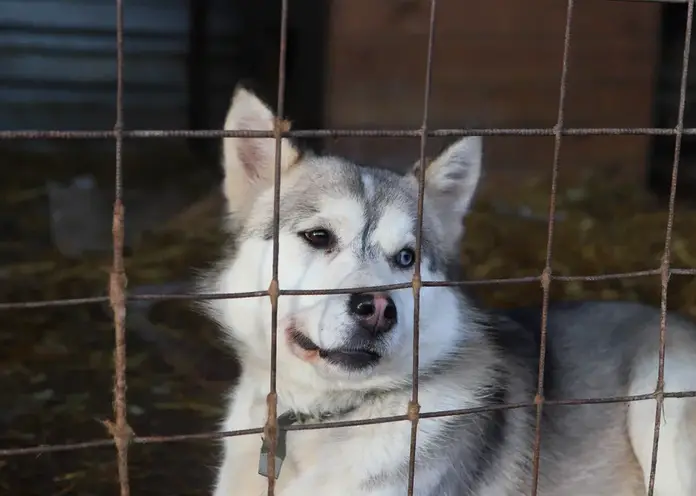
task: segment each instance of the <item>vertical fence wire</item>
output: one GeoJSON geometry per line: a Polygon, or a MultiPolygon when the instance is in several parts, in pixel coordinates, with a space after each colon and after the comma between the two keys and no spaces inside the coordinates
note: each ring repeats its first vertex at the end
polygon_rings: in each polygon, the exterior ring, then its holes
{"type": "Polygon", "coordinates": [[[109,292],[110,302],[113,313],[115,338],[114,355],[114,379],[113,402],[115,422],[107,424],[114,439],[117,452],[117,468],[121,496],[129,496],[128,450],[131,434],[127,421],[126,376],[126,336],[125,332],[126,304],[126,278],[123,253],[124,243],[124,220],[122,156],[124,119],[123,114],[123,69],[124,65],[123,42],[123,0],[116,0],[116,41],[117,57],[116,120],[114,128],[115,136],[115,193],[112,230],[113,238],[113,262],[110,275],[109,292]]]}
{"type": "Polygon", "coordinates": [[[420,409],[419,398],[419,355],[420,317],[420,300],[422,285],[421,272],[423,220],[426,162],[426,152],[429,110],[432,74],[432,66],[437,0],[430,0],[430,9],[428,39],[423,101],[423,110],[421,128],[418,175],[418,195],[416,228],[415,265],[412,281],[412,289],[414,301],[412,347],[412,397],[408,404],[407,415],[411,423],[407,493],[410,496],[414,494],[417,435],[420,409]]]}
{"type": "Polygon", "coordinates": [[[267,420],[265,428],[265,434],[269,442],[268,465],[268,496],[273,496],[275,489],[276,456],[278,433],[277,404],[277,335],[278,331],[279,265],[279,248],[281,173],[282,133],[284,129],[284,114],[287,43],[287,37],[289,0],[282,0],[281,11],[277,98],[277,108],[273,131],[275,141],[273,215],[272,219],[273,227],[272,279],[268,291],[271,307],[270,391],[267,397],[267,420]]]}
{"type": "Polygon", "coordinates": [[[553,237],[554,233],[558,175],[560,162],[560,155],[562,132],[564,120],[570,47],[574,0],[567,0],[562,64],[560,80],[558,111],[555,133],[550,198],[549,203],[547,240],[545,266],[542,273],[541,280],[543,294],[542,303],[541,328],[537,390],[535,398],[536,411],[535,434],[534,440],[532,485],[531,492],[532,496],[537,496],[539,478],[541,445],[541,429],[544,400],[544,381],[548,316],[552,270],[553,237]]]}
{"type": "Polygon", "coordinates": [[[680,84],[679,103],[677,119],[673,162],[671,178],[667,223],[665,231],[665,240],[661,265],[660,321],[659,336],[658,375],[655,393],[656,397],[655,419],[652,448],[649,481],[648,496],[653,496],[657,464],[657,457],[660,434],[661,418],[664,401],[664,373],[666,346],[668,285],[670,280],[672,235],[675,211],[676,192],[684,125],[690,49],[692,34],[694,0],[688,1],[680,84]]]}

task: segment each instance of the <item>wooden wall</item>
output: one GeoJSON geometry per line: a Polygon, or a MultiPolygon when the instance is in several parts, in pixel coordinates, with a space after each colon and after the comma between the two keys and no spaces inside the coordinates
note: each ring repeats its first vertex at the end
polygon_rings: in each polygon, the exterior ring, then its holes
{"type": "MultiPolygon", "coordinates": [[[[557,119],[566,7],[563,0],[488,0],[438,0],[429,127],[458,127],[470,125],[490,127],[552,127],[557,119]]],[[[428,34],[429,0],[332,0],[329,27],[325,115],[325,126],[340,128],[418,128],[421,122],[428,34]]],[[[565,120],[566,127],[650,127],[652,118],[654,77],[658,47],[659,5],[609,0],[585,0],[575,3],[565,120]]],[[[645,137],[565,137],[561,155],[563,167],[626,165],[640,169],[646,166],[648,141],[645,137]]],[[[532,166],[551,167],[553,151],[553,137],[495,137],[486,139],[487,167],[520,169],[532,166]]],[[[362,139],[344,138],[328,144],[329,149],[364,161],[397,167],[417,156],[418,139],[362,139]]]]}

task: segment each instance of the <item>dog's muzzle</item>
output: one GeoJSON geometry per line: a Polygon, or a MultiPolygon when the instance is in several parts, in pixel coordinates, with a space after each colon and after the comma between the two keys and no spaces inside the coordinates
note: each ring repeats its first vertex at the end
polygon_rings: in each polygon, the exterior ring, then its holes
{"type": "Polygon", "coordinates": [[[378,337],[388,332],[393,328],[397,321],[397,308],[392,298],[388,295],[384,293],[361,293],[359,294],[351,294],[348,303],[348,307],[350,312],[357,321],[361,328],[369,333],[370,337],[378,337]]]}
{"type": "Polygon", "coordinates": [[[287,332],[289,342],[297,346],[307,352],[316,354],[321,359],[329,363],[343,367],[347,369],[357,370],[376,365],[382,357],[374,348],[368,346],[350,347],[345,347],[329,349],[322,349],[303,333],[294,328],[289,328],[287,332]]]}

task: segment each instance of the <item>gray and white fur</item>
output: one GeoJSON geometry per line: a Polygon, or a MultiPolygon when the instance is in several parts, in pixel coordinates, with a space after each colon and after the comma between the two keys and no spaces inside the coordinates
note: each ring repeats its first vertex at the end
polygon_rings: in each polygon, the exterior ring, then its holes
{"type": "MultiPolygon", "coordinates": [[[[332,289],[407,283],[412,279],[416,233],[418,181],[414,172],[404,175],[356,165],[344,159],[300,152],[288,139],[281,140],[279,283],[282,289],[332,289]]],[[[414,297],[411,288],[391,291],[351,294],[279,296],[278,305],[277,374],[278,415],[291,411],[309,423],[405,415],[411,392],[414,297]]],[[[426,286],[421,290],[419,380],[421,413],[533,401],[537,386],[540,318],[539,307],[498,313],[477,308],[458,288],[426,286]]],[[[550,305],[544,382],[546,399],[578,399],[651,393],[657,387],[659,311],[636,303],[588,301],[550,305]]],[[[638,496],[647,494],[652,449],[655,401],[543,407],[538,495],[638,496]]],[[[535,408],[519,408],[449,417],[421,419],[418,424],[414,494],[420,496],[496,496],[530,494],[535,426],[535,408]]],[[[402,421],[384,424],[287,432],[287,453],[275,490],[279,496],[334,495],[394,496],[406,494],[411,423],[402,421]]],[[[225,225],[234,241],[227,257],[206,276],[203,291],[228,293],[267,290],[273,274],[273,185],[276,144],[273,138],[224,138],[223,159],[228,215],[225,225]]],[[[458,140],[427,166],[424,198],[422,280],[445,281],[455,278],[464,221],[480,178],[482,147],[479,137],[458,140]]],[[[210,301],[205,308],[220,325],[241,360],[242,373],[229,398],[222,430],[261,428],[266,420],[266,398],[270,387],[271,305],[268,297],[210,301]]],[[[696,398],[669,398],[664,401],[655,485],[656,496],[696,495],[696,398]]],[[[213,496],[266,495],[267,479],[258,473],[261,434],[226,438],[213,496]]],[[[668,314],[665,391],[696,390],[696,327],[683,317],[668,314]]],[[[224,129],[272,130],[277,121],[270,109],[248,90],[236,90],[224,129]]]]}

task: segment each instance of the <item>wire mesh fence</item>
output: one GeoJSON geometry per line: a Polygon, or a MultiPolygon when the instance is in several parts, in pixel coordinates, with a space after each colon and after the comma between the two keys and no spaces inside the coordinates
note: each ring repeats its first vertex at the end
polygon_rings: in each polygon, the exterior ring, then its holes
{"type": "MultiPolygon", "coordinates": [[[[313,430],[403,421],[411,422],[411,438],[408,470],[408,495],[414,492],[416,444],[419,420],[519,408],[535,408],[536,419],[533,458],[532,495],[536,495],[539,481],[541,444],[542,412],[545,405],[577,405],[656,400],[655,418],[648,494],[653,495],[662,409],[664,398],[696,397],[696,391],[664,392],[666,318],[669,281],[672,276],[695,276],[696,269],[671,267],[671,247],[677,180],[682,137],[696,134],[696,128],[684,128],[689,57],[695,0],[635,0],[665,3],[686,3],[688,9],[682,65],[678,117],[675,128],[566,128],[564,124],[565,106],[574,6],[574,0],[567,0],[563,53],[556,124],[551,128],[430,129],[428,123],[433,47],[437,21],[437,0],[430,0],[428,44],[421,127],[417,129],[348,130],[334,129],[286,131],[278,124],[273,132],[208,130],[202,131],[146,130],[124,130],[123,37],[123,18],[124,0],[115,0],[117,9],[116,27],[117,43],[116,121],[113,130],[95,131],[0,131],[0,139],[114,139],[116,155],[115,170],[115,199],[113,207],[113,253],[108,296],[7,303],[0,303],[0,310],[109,303],[113,312],[114,340],[113,422],[106,422],[112,438],[75,443],[1,449],[0,456],[38,455],[42,453],[71,451],[114,445],[117,451],[118,473],[121,496],[130,495],[128,453],[130,444],[148,444],[222,438],[263,433],[270,444],[268,475],[268,495],[275,494],[275,454],[278,431],[276,364],[277,355],[278,298],[289,295],[322,295],[413,288],[414,300],[412,350],[413,354],[411,398],[403,415],[357,420],[283,426],[283,430],[313,430]],[[429,137],[474,136],[554,136],[554,147],[549,205],[545,265],[538,276],[513,278],[438,282],[421,280],[422,235],[425,177],[425,167],[419,167],[419,182],[414,276],[410,283],[375,287],[299,290],[281,289],[279,278],[280,149],[282,137],[416,137],[420,139],[420,164],[425,163],[426,143],[429,137]],[[243,293],[211,294],[149,294],[127,295],[124,262],[124,217],[122,163],[124,138],[168,138],[172,137],[203,138],[239,137],[274,137],[276,142],[273,208],[273,242],[272,279],[267,290],[243,293]],[[127,416],[126,380],[126,303],[135,300],[189,300],[251,298],[268,297],[271,303],[271,371],[269,379],[268,414],[264,427],[234,431],[165,436],[135,436],[129,426],[127,416]],[[632,135],[675,136],[675,144],[663,255],[659,267],[634,272],[569,276],[553,275],[552,264],[557,188],[562,137],[588,135],[632,135]],[[419,413],[419,348],[420,292],[423,287],[534,283],[539,283],[542,290],[541,342],[536,395],[529,402],[444,411],[419,413]],[[565,400],[551,400],[544,397],[545,360],[550,286],[555,281],[597,281],[651,276],[661,276],[658,379],[653,393],[639,395],[565,400]]],[[[280,120],[284,116],[289,0],[282,0],[277,97],[277,115],[280,120]]]]}

